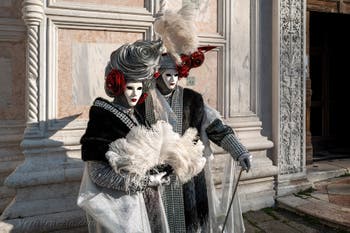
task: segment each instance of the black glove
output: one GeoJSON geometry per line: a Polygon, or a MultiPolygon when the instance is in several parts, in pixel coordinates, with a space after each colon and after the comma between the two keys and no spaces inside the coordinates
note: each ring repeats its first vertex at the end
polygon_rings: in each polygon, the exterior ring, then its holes
{"type": "Polygon", "coordinates": [[[252,156],[248,153],[245,153],[240,156],[239,156],[238,160],[239,164],[242,168],[244,170],[248,173],[251,167],[252,156]]]}

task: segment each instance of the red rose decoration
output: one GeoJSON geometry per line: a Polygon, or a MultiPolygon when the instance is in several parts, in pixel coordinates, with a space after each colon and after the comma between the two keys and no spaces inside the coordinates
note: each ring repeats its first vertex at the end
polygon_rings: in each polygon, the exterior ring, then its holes
{"type": "Polygon", "coordinates": [[[157,79],[160,77],[160,72],[158,71],[154,73],[153,76],[156,80],[157,79]]]}
{"type": "Polygon", "coordinates": [[[190,69],[191,69],[191,57],[187,55],[183,54],[181,56],[181,65],[177,65],[177,67],[179,78],[186,77],[188,77],[190,69]]]}
{"type": "Polygon", "coordinates": [[[191,54],[191,68],[195,68],[201,66],[203,64],[204,60],[205,56],[204,58],[204,53],[200,51],[197,51],[191,54]]]}
{"type": "Polygon", "coordinates": [[[205,58],[204,53],[213,49],[217,47],[215,46],[205,46],[201,47],[198,47],[197,51],[193,52],[191,55],[181,54],[181,64],[177,66],[177,69],[179,74],[179,78],[186,77],[188,77],[190,69],[198,67],[202,65],[204,61],[205,58]]]}
{"type": "Polygon", "coordinates": [[[188,77],[190,69],[191,68],[183,65],[181,66],[177,66],[177,67],[179,78],[186,77],[188,77]]]}
{"type": "Polygon", "coordinates": [[[124,76],[124,74],[120,71],[116,69],[112,69],[108,75],[105,80],[105,88],[107,95],[111,97],[115,97],[120,95],[123,94],[126,87],[126,82],[124,76]]]}
{"type": "Polygon", "coordinates": [[[190,68],[191,68],[191,57],[188,55],[182,54],[181,57],[181,62],[182,60],[181,64],[182,66],[186,66],[190,68]]]}
{"type": "Polygon", "coordinates": [[[145,103],[145,101],[148,96],[148,94],[147,93],[143,93],[139,99],[137,103],[138,104],[142,104],[144,101],[145,103]]]}

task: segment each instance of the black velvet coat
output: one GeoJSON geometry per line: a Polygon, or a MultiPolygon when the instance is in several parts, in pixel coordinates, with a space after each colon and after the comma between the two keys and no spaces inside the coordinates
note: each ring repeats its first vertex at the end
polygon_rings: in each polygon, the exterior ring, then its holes
{"type": "MultiPolygon", "coordinates": [[[[85,134],[82,137],[80,142],[82,146],[82,160],[87,161],[104,161],[108,163],[105,154],[109,148],[109,144],[117,139],[125,137],[129,132],[132,127],[137,125],[138,123],[136,122],[126,114],[121,111],[115,113],[115,107],[108,101],[102,98],[97,98],[94,103],[89,112],[89,120],[85,134]],[[116,113],[117,114],[122,117],[117,117],[116,113]],[[114,109],[111,111],[107,109],[114,109]]],[[[140,115],[136,114],[136,117],[139,123],[144,124],[146,124],[144,119],[140,115]]]]}
{"type": "MultiPolygon", "coordinates": [[[[205,226],[209,223],[209,213],[207,191],[204,169],[201,172],[190,181],[183,185],[183,192],[185,208],[185,217],[187,232],[194,232],[194,230],[205,226]]],[[[188,128],[192,127],[196,128],[200,133],[204,114],[204,104],[203,100],[202,95],[190,89],[184,88],[183,99],[183,115],[182,128],[183,134],[188,128]]],[[[201,232],[205,232],[204,228],[201,232]]]]}

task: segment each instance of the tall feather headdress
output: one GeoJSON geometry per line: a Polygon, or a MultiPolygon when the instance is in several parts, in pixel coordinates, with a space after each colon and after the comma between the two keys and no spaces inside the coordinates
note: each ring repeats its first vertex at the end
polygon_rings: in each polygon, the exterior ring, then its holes
{"type": "Polygon", "coordinates": [[[181,9],[176,12],[169,10],[164,10],[167,4],[167,0],[161,0],[161,4],[160,9],[157,15],[157,18],[154,23],[154,30],[160,37],[163,42],[163,44],[167,51],[167,57],[162,57],[160,64],[162,66],[170,66],[165,62],[174,60],[179,74],[179,78],[188,77],[190,69],[201,66],[204,61],[204,53],[215,48],[217,46],[206,46],[198,47],[198,39],[196,34],[195,19],[195,11],[194,4],[190,2],[183,5],[181,9]]]}
{"type": "Polygon", "coordinates": [[[163,41],[163,46],[167,49],[167,53],[171,54],[179,65],[181,62],[180,54],[190,54],[196,51],[198,46],[198,41],[197,37],[194,16],[194,5],[190,3],[186,3],[181,9],[176,12],[169,10],[164,10],[165,5],[162,6],[160,11],[165,11],[160,13],[159,12],[159,17],[155,20],[154,25],[154,29],[156,33],[160,36],[163,41]]]}

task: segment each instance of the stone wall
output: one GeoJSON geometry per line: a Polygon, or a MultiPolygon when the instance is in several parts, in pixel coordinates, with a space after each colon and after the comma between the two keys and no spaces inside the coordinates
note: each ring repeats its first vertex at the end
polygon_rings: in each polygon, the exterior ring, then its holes
{"type": "Polygon", "coordinates": [[[4,179],[23,161],[23,157],[21,149],[19,145],[22,139],[25,125],[25,73],[26,69],[25,62],[25,28],[23,20],[21,18],[20,5],[21,1],[4,0],[0,2],[0,214],[10,202],[15,194],[15,190],[11,188],[4,186],[4,179]]]}

